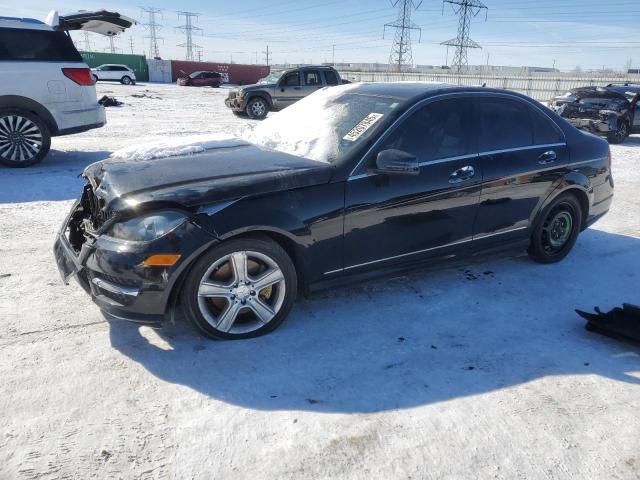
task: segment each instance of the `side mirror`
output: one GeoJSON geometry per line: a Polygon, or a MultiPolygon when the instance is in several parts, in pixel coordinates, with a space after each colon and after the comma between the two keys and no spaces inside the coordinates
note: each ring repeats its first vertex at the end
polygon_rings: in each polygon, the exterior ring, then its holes
{"type": "Polygon", "coordinates": [[[390,175],[419,175],[420,169],[417,159],[414,155],[404,151],[393,149],[390,149],[379,152],[376,158],[376,168],[370,169],[369,172],[390,175]]]}

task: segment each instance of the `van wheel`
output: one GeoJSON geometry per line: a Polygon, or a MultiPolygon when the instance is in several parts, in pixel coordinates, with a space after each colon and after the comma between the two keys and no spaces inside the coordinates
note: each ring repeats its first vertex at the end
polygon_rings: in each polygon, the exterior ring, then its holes
{"type": "Polygon", "coordinates": [[[282,247],[268,238],[253,237],[234,239],[221,243],[202,256],[191,270],[182,290],[182,301],[189,318],[201,333],[208,337],[216,339],[238,339],[256,337],[270,332],[279,326],[292,308],[297,292],[297,274],[293,262],[282,247]]]}
{"type": "Polygon", "coordinates": [[[130,85],[133,83],[131,78],[128,76],[123,76],[121,80],[121,83],[125,85],[130,85]]]}
{"type": "Polygon", "coordinates": [[[264,119],[267,115],[269,108],[266,100],[261,97],[255,97],[249,101],[246,108],[246,113],[250,118],[259,120],[264,119]]]}
{"type": "Polygon", "coordinates": [[[48,127],[38,116],[28,111],[17,109],[0,109],[0,164],[17,168],[30,166],[40,162],[46,155],[50,148],[51,135],[48,127]]]}
{"type": "Polygon", "coordinates": [[[541,215],[532,235],[528,253],[533,260],[545,264],[558,262],[568,255],[574,245],[581,230],[582,216],[582,209],[578,200],[575,196],[569,193],[561,195],[550,204],[541,215]]]}

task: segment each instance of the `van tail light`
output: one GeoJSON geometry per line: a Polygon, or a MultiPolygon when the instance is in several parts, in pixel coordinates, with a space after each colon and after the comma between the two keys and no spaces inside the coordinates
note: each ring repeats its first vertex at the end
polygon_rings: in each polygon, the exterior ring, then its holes
{"type": "Polygon", "coordinates": [[[65,76],[71,80],[79,85],[84,86],[90,86],[96,83],[91,72],[90,68],[63,68],[62,71],[65,76]]]}

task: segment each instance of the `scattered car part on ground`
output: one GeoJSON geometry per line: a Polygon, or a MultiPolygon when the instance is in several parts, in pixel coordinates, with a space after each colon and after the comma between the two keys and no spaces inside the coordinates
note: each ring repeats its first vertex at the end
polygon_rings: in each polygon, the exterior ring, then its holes
{"type": "Polygon", "coordinates": [[[99,104],[105,107],[110,107],[119,106],[123,105],[123,102],[119,101],[114,97],[105,95],[98,101],[99,104]]]}
{"type": "Polygon", "coordinates": [[[640,89],[636,92],[629,95],[624,88],[620,89],[619,86],[612,85],[607,87],[583,87],[574,89],[564,95],[555,97],[551,103],[551,108],[576,127],[600,135],[606,136],[610,143],[618,144],[623,142],[631,133],[640,132],[640,109],[636,108],[640,95],[640,89]]]}
{"type": "Polygon", "coordinates": [[[124,85],[135,85],[136,81],[136,76],[134,71],[128,66],[120,64],[105,64],[91,69],[92,74],[95,81],[116,81],[121,83],[124,85]]]}
{"type": "Polygon", "coordinates": [[[221,86],[224,82],[224,75],[218,72],[212,71],[197,71],[187,75],[183,75],[177,79],[177,84],[181,86],[207,86],[217,88],[221,86]]]}
{"type": "Polygon", "coordinates": [[[162,320],[181,301],[196,327],[208,337],[231,339],[253,337],[273,330],[286,317],[299,289],[304,292],[408,268],[444,258],[528,246],[531,258],[542,263],[558,262],[570,252],[579,233],[608,211],[613,194],[609,147],[603,139],[581,133],[557,115],[525,96],[501,90],[432,84],[350,84],[318,92],[258,125],[246,136],[253,143],[213,149],[198,154],[138,161],[116,158],[92,164],[83,172],[87,184],[61,228],[54,247],[58,267],[65,281],[74,275],[99,307],[113,316],[145,321],[162,320]]]}
{"type": "Polygon", "coordinates": [[[325,66],[307,66],[302,68],[292,69],[279,72],[274,72],[257,84],[244,86],[231,90],[224,104],[236,114],[246,115],[254,119],[264,119],[269,111],[278,111],[291,105],[299,100],[324,87],[339,85],[344,83],[339,74],[334,68],[325,66]]]}
{"type": "Polygon", "coordinates": [[[608,312],[604,313],[597,307],[595,307],[595,313],[589,313],[576,309],[575,312],[587,321],[586,328],[587,330],[607,336],[619,339],[621,338],[640,342],[640,307],[638,306],[625,303],[622,308],[617,307],[608,312]]]}
{"type": "Polygon", "coordinates": [[[72,134],[103,126],[106,122],[104,108],[97,102],[94,77],[75,47],[68,33],[69,30],[82,30],[114,35],[136,22],[113,12],[84,12],[60,17],[54,10],[47,18],[47,23],[26,18],[0,17],[0,64],[2,68],[0,79],[0,164],[12,167],[28,167],[41,161],[49,152],[51,137],[72,134]]]}

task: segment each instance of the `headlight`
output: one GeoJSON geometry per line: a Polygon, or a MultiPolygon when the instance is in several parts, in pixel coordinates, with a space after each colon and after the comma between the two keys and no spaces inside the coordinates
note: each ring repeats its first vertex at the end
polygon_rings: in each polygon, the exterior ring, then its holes
{"type": "Polygon", "coordinates": [[[160,211],[122,222],[116,223],[108,230],[107,235],[121,240],[136,241],[141,242],[154,240],[163,236],[185,222],[186,218],[182,213],[175,211],[160,211]]]}

